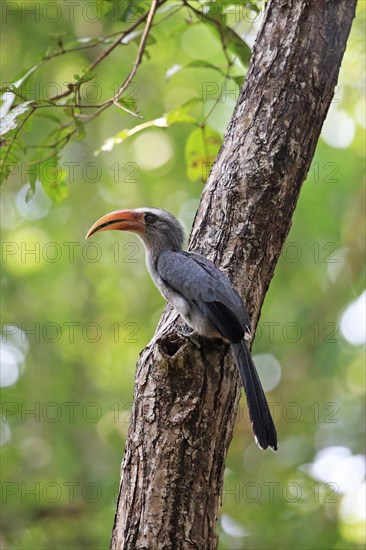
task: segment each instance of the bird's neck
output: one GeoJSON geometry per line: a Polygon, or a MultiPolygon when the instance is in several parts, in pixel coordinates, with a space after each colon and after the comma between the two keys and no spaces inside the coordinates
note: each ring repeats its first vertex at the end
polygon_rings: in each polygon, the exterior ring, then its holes
{"type": "Polygon", "coordinates": [[[164,298],[169,302],[169,290],[165,282],[161,277],[158,268],[158,261],[161,254],[169,249],[163,248],[159,249],[155,247],[151,248],[147,246],[144,241],[145,249],[145,256],[147,269],[150,275],[152,280],[164,298]]]}
{"type": "Polygon", "coordinates": [[[175,245],[169,242],[168,239],[159,239],[150,240],[148,236],[144,235],[139,235],[144,245],[145,251],[145,256],[147,268],[154,282],[158,287],[161,280],[158,270],[157,263],[160,255],[165,252],[182,252],[182,247],[178,243],[175,245]]]}
{"type": "Polygon", "coordinates": [[[164,248],[157,246],[150,246],[149,243],[142,239],[144,245],[145,251],[145,255],[146,265],[149,272],[152,278],[155,282],[158,275],[157,264],[159,256],[163,252],[164,248]]]}
{"type": "Polygon", "coordinates": [[[161,250],[156,248],[152,248],[148,246],[144,242],[145,249],[145,253],[146,263],[149,270],[150,272],[150,268],[153,267],[156,269],[157,262],[159,257],[161,253],[161,250]]]}

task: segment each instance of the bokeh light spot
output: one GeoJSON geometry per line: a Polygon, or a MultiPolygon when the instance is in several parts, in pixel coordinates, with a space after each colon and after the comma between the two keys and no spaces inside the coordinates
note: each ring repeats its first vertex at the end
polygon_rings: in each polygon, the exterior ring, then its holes
{"type": "Polygon", "coordinates": [[[365,344],[366,340],[366,291],[364,291],[356,300],[350,303],[342,313],[340,323],[340,329],[343,337],[352,345],[360,345],[365,344]]]}
{"type": "Polygon", "coordinates": [[[256,366],[265,392],[273,390],[279,383],[281,378],[281,366],[277,359],[271,354],[259,354],[254,356],[254,361],[256,366]]]}
{"type": "Polygon", "coordinates": [[[133,146],[133,152],[135,160],[142,169],[146,171],[156,169],[165,164],[170,160],[173,154],[173,150],[170,139],[168,136],[160,131],[154,130],[150,130],[138,136],[135,140],[133,146]]]}
{"type": "Polygon", "coordinates": [[[330,146],[334,148],[347,148],[352,143],[355,133],[355,125],[354,121],[345,111],[335,108],[331,108],[328,113],[328,115],[324,123],[321,135],[322,139],[330,146]]]}

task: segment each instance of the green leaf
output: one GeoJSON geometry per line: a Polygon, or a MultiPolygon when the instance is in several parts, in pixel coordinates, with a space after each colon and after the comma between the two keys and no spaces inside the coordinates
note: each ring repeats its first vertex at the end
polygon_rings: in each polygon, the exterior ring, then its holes
{"type": "Polygon", "coordinates": [[[201,98],[193,97],[180,106],[173,109],[168,112],[165,116],[167,121],[169,125],[176,123],[190,123],[194,124],[197,123],[197,119],[194,117],[188,114],[192,109],[198,105],[202,104],[201,98]]]}
{"type": "Polygon", "coordinates": [[[96,0],[96,5],[98,9],[98,13],[99,13],[103,16],[107,15],[111,10],[113,7],[113,2],[110,0],[96,0]]]}
{"type": "MultiPolygon", "coordinates": [[[[8,158],[9,159],[5,162],[1,159],[0,166],[0,185],[5,182],[11,173],[12,169],[16,164],[16,160],[12,160],[8,158]]],[[[5,154],[7,151],[7,149],[3,148],[2,147],[2,150],[5,154]]]]}
{"type": "Polygon", "coordinates": [[[30,187],[33,192],[35,192],[36,182],[39,177],[39,175],[38,170],[27,170],[27,172],[26,172],[28,176],[30,187]]]}
{"type": "Polygon", "coordinates": [[[83,74],[81,76],[77,74],[74,74],[75,81],[79,84],[81,84],[86,83],[90,81],[94,78],[95,74],[87,68],[85,68],[82,70],[83,74]]]}
{"type": "Polygon", "coordinates": [[[209,2],[205,2],[203,6],[202,5],[203,11],[203,18],[208,17],[212,19],[214,19],[220,22],[221,23],[225,23],[226,21],[226,15],[223,11],[223,7],[226,7],[227,3],[223,5],[222,2],[215,1],[211,1],[209,2]]]}
{"type": "MultiPolygon", "coordinates": [[[[12,83],[5,83],[0,87],[0,91],[2,94],[9,93],[14,93],[17,89],[17,87],[12,83]]],[[[1,98],[2,101],[4,101],[4,98],[1,98]]]]}
{"type": "Polygon", "coordinates": [[[74,122],[75,126],[77,129],[77,138],[81,140],[85,138],[86,136],[86,132],[84,123],[79,119],[75,116],[74,117],[74,122]]]}
{"type": "Polygon", "coordinates": [[[58,127],[51,131],[49,135],[43,144],[44,145],[49,145],[54,141],[61,141],[65,139],[65,141],[68,137],[72,128],[72,127],[71,123],[70,125],[63,127],[58,127]]]}
{"type": "MultiPolygon", "coordinates": [[[[136,112],[138,101],[138,99],[131,96],[131,97],[125,96],[127,97],[121,97],[118,102],[129,110],[133,112],[136,112]]],[[[124,114],[122,110],[119,110],[120,114],[124,114]]]]}
{"type": "Polygon", "coordinates": [[[250,1],[246,1],[245,4],[253,11],[257,14],[259,14],[261,11],[261,0],[254,0],[250,1]]]}
{"type": "Polygon", "coordinates": [[[239,58],[243,65],[247,66],[249,64],[251,56],[251,49],[246,43],[234,30],[227,26],[223,23],[215,22],[207,20],[207,25],[215,35],[219,37],[221,41],[224,48],[229,50],[239,58]]]}
{"type": "Polygon", "coordinates": [[[202,68],[214,70],[218,72],[225,77],[227,73],[222,68],[211,63],[207,62],[203,60],[194,60],[183,66],[177,65],[172,66],[166,71],[165,76],[166,80],[168,80],[183,69],[196,68],[202,68]]]}
{"type": "Polygon", "coordinates": [[[228,44],[228,49],[237,55],[240,60],[244,66],[248,66],[250,61],[251,55],[251,50],[249,46],[240,38],[240,36],[230,29],[230,34],[229,31],[227,37],[229,41],[228,44]]]}
{"type": "Polygon", "coordinates": [[[192,131],[187,140],[185,147],[185,156],[188,178],[192,181],[200,181],[205,182],[211,169],[212,165],[215,160],[222,142],[220,134],[208,125],[203,128],[197,128],[192,131]]]}
{"type": "Polygon", "coordinates": [[[25,200],[26,204],[28,204],[33,199],[35,192],[35,191],[30,185],[26,193],[25,200]]]}
{"type": "Polygon", "coordinates": [[[57,123],[60,124],[61,120],[59,116],[57,114],[47,111],[40,109],[38,113],[38,117],[47,119],[57,123]]]}
{"type": "Polygon", "coordinates": [[[150,127],[169,127],[166,117],[161,117],[156,119],[142,123],[130,129],[124,129],[116,134],[116,135],[111,137],[106,140],[100,149],[98,149],[93,153],[97,156],[103,151],[110,151],[117,145],[121,143],[128,138],[137,133],[150,127]]]}
{"type": "Polygon", "coordinates": [[[219,72],[223,75],[225,76],[225,71],[221,68],[211,63],[207,62],[203,60],[194,60],[187,64],[184,68],[205,68],[212,69],[219,72]]]}
{"type": "Polygon", "coordinates": [[[117,15],[118,20],[128,23],[134,22],[141,15],[146,11],[149,7],[148,3],[134,0],[115,1],[115,12],[117,15]]]}
{"type": "Polygon", "coordinates": [[[170,111],[163,116],[159,118],[148,121],[138,125],[130,129],[127,128],[122,130],[115,135],[107,139],[104,143],[101,148],[96,150],[93,154],[98,155],[103,151],[111,151],[115,145],[121,144],[123,141],[137,133],[151,127],[157,127],[166,128],[175,123],[186,123],[197,124],[198,122],[196,118],[188,114],[194,107],[202,103],[201,98],[193,97],[180,106],[170,111]]]}
{"type": "Polygon", "coordinates": [[[66,198],[68,194],[68,188],[65,181],[66,174],[59,165],[57,155],[49,160],[42,163],[39,168],[40,178],[45,191],[50,198],[56,202],[58,202],[66,198]]]}
{"type": "Polygon", "coordinates": [[[243,84],[243,80],[244,82],[243,76],[230,76],[231,80],[233,80],[239,87],[240,90],[243,84]]]}

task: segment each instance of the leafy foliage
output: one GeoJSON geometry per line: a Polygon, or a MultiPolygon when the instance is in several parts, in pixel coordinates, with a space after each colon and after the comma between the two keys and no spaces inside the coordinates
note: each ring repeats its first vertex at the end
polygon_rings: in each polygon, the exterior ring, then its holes
{"type": "MultiPolygon", "coordinates": [[[[31,3],[40,11],[37,24],[26,2],[4,2],[3,48],[11,54],[2,57],[3,90],[2,117],[30,100],[29,108],[11,119],[16,126],[4,133],[0,154],[3,162],[2,213],[2,315],[1,394],[2,546],[21,550],[57,548],[108,548],[118,490],[121,456],[129,424],[137,355],[152,336],[164,304],[146,273],[142,244],[132,236],[109,232],[90,242],[84,240],[87,229],[102,215],[119,207],[158,206],[174,212],[189,229],[199,202],[203,183],[231,116],[245,73],[240,55],[221,39],[219,29],[230,28],[246,42],[262,12],[259,2],[208,2],[168,0],[157,9],[138,71],[116,102],[102,110],[97,108],[116,94],[135,63],[146,20],[137,24],[152,2],[103,2],[93,12],[91,2],[75,2],[75,12],[68,12],[71,2],[59,3],[63,11],[46,12],[42,2],[31,3]],[[102,61],[91,67],[124,33],[128,33],[102,61]]],[[[328,121],[340,113],[344,124],[332,123],[329,137],[350,138],[340,146],[321,138],[295,213],[292,227],[264,305],[253,351],[279,431],[279,453],[260,453],[253,440],[243,397],[227,462],[218,529],[220,550],[278,548],[363,550],[364,526],[357,507],[362,481],[364,398],[364,347],[347,341],[341,328],[344,313],[364,291],[363,201],[364,131],[359,113],[365,97],[359,71],[363,69],[365,4],[360,3],[328,121]],[[321,455],[331,448],[335,453],[327,464],[321,455]]],[[[361,315],[351,318],[350,329],[359,327],[361,315]]]]}
{"type": "MultiPolygon", "coordinates": [[[[110,107],[139,117],[135,98],[130,97],[123,85],[113,96],[98,103],[93,102],[88,95],[88,82],[101,87],[95,68],[106,61],[115,48],[132,43],[140,43],[143,57],[150,58],[149,48],[157,42],[155,34],[163,32],[170,18],[178,15],[185,24],[179,26],[178,40],[187,27],[198,23],[206,25],[214,34],[221,44],[225,57],[226,66],[216,66],[200,58],[185,64],[185,68],[200,67],[211,68],[237,81],[238,76],[231,76],[232,69],[238,60],[246,68],[250,58],[250,48],[239,34],[227,24],[226,12],[231,4],[225,1],[192,3],[183,0],[179,2],[167,2],[162,0],[156,9],[154,26],[148,29],[145,37],[142,29],[149,16],[150,2],[140,1],[96,0],[96,8],[100,17],[113,18],[123,29],[97,39],[79,38],[77,42],[64,43],[65,35],[57,33],[55,37],[56,47],[48,48],[41,60],[24,74],[16,83],[3,86],[3,108],[5,112],[2,121],[3,146],[6,150],[1,159],[1,181],[5,181],[21,162],[26,162],[30,167],[50,161],[55,167],[64,147],[75,139],[84,139],[86,135],[86,126],[110,107]],[[35,79],[41,68],[47,63],[76,52],[87,50],[94,52],[98,45],[104,48],[88,66],[81,66],[69,82],[58,84],[60,92],[46,97],[42,92],[35,99],[23,84],[30,78],[35,79]],[[38,122],[44,116],[54,123],[39,144],[30,143],[33,133],[26,135],[26,123],[30,117],[38,122]],[[184,16],[188,11],[190,18],[185,20],[184,16]],[[29,147],[33,150],[30,156],[29,147]]],[[[170,112],[167,126],[179,122],[199,124],[199,120],[183,112],[187,110],[186,101],[174,108],[175,116],[170,112]]],[[[48,179],[41,177],[45,170],[39,170],[40,180],[46,191],[53,199],[58,200],[66,196],[66,192],[59,193],[59,185],[51,187],[48,179]]],[[[123,130],[115,137],[108,140],[118,143],[141,130],[143,125],[135,129],[123,130]]],[[[258,7],[254,2],[242,1],[235,4],[258,11],[258,7]]],[[[198,179],[202,178],[188,166],[189,178],[195,173],[198,179]]],[[[139,64],[142,60],[138,57],[134,64],[139,64]]]]}
{"type": "Polygon", "coordinates": [[[191,132],[187,140],[185,148],[185,154],[187,169],[187,175],[190,180],[195,181],[201,179],[204,183],[208,176],[212,165],[216,158],[219,149],[221,145],[221,138],[218,132],[209,126],[205,126],[202,128],[197,128],[191,132]]]}

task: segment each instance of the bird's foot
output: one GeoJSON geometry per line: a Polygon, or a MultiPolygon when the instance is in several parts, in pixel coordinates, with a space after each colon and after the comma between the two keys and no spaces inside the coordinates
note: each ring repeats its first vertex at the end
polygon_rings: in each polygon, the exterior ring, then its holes
{"type": "Polygon", "coordinates": [[[193,330],[191,330],[184,328],[178,328],[177,327],[176,332],[182,336],[189,339],[192,343],[193,345],[199,349],[201,348],[201,344],[199,340],[200,336],[200,335],[193,330]]]}

